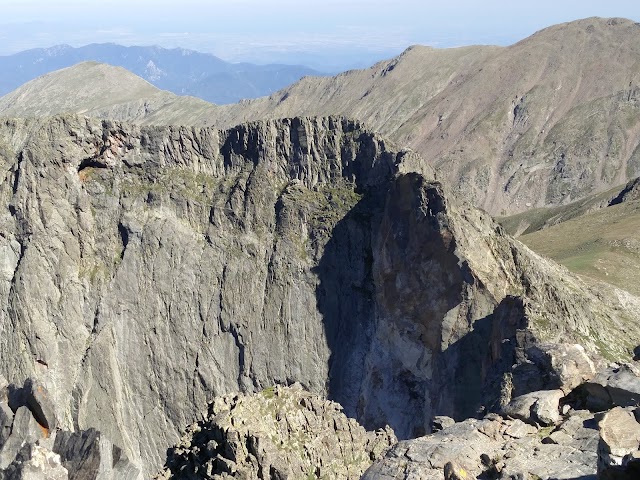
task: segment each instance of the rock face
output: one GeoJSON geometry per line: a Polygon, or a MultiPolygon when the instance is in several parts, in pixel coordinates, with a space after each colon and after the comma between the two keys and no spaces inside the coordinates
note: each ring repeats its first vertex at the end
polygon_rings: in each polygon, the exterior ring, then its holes
{"type": "Polygon", "coordinates": [[[446,415],[458,420],[507,405],[512,398],[537,390],[562,388],[562,378],[540,355],[541,345],[563,341],[583,344],[586,357],[627,358],[636,346],[640,309],[634,298],[603,297],[561,268],[541,258],[504,234],[486,213],[453,202],[416,154],[401,150],[352,121],[336,117],[300,118],[246,124],[224,131],[207,128],[146,127],[69,116],[43,120],[4,120],[0,126],[0,201],[7,207],[0,215],[0,372],[12,383],[29,376],[48,389],[57,427],[71,431],[98,429],[148,474],[164,462],[164,452],[213,396],[296,382],[339,403],[369,431],[389,424],[401,439],[428,433],[433,415],[446,415]]]}
{"type": "Polygon", "coordinates": [[[210,406],[208,415],[205,419],[189,427],[178,445],[169,451],[167,467],[157,478],[195,479],[216,476],[221,478],[305,478],[358,479],[373,461],[381,457],[397,440],[389,428],[375,432],[367,432],[354,419],[346,418],[339,404],[319,398],[305,391],[297,384],[291,387],[274,387],[252,395],[240,395],[217,398],[210,406]]]}

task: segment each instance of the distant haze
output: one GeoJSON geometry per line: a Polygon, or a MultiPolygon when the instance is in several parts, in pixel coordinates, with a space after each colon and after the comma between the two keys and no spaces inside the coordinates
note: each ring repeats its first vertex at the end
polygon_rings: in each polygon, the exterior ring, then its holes
{"type": "Polygon", "coordinates": [[[325,71],[368,66],[374,61],[396,55],[412,44],[446,47],[473,44],[510,44],[552,24],[593,16],[620,17],[640,20],[640,3],[627,0],[576,0],[521,2],[491,0],[478,1],[370,0],[352,0],[348,2],[333,0],[278,0],[266,2],[262,0],[170,0],[108,0],[97,2],[82,0],[64,0],[53,2],[42,0],[3,0],[0,10],[0,56],[31,48],[51,46],[62,43],[78,46],[96,42],[113,42],[124,45],[153,45],[190,48],[214,54],[228,61],[300,63],[325,71]]]}

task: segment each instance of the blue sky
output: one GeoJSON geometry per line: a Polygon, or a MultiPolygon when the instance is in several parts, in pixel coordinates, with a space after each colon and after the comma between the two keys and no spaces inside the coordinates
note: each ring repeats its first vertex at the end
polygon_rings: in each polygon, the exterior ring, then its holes
{"type": "Polygon", "coordinates": [[[393,1],[371,0],[274,0],[177,0],[112,0],[104,1],[82,0],[0,0],[0,54],[5,55],[29,48],[50,46],[62,43],[78,46],[95,42],[112,42],[127,45],[154,45],[190,48],[215,54],[230,61],[305,63],[318,67],[352,67],[369,65],[372,61],[392,56],[413,44],[447,47],[471,44],[510,44],[552,24],[593,16],[618,16],[640,21],[640,2],[633,0],[539,0],[535,2],[486,0],[442,1],[398,0],[393,1]]]}

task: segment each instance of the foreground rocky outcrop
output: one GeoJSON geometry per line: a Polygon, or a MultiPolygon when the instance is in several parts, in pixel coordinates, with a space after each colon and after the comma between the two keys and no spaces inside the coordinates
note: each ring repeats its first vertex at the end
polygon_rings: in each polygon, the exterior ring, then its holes
{"type": "Polygon", "coordinates": [[[448,464],[465,471],[469,480],[483,475],[487,478],[561,478],[565,479],[586,477],[595,474],[597,461],[598,429],[593,414],[587,411],[575,411],[552,433],[547,429],[539,429],[518,419],[503,418],[494,414],[481,420],[471,419],[458,423],[432,435],[402,442],[392,448],[385,458],[375,463],[363,476],[363,480],[400,479],[442,479],[448,464]]]}
{"type": "Polygon", "coordinates": [[[504,407],[514,398],[533,391],[563,388],[563,375],[555,371],[552,345],[560,341],[583,345],[576,365],[630,357],[639,337],[640,301],[631,296],[590,289],[564,269],[537,256],[510,237],[483,212],[454,202],[414,152],[401,150],[353,121],[336,117],[285,119],[248,124],[222,131],[207,128],[145,127],[73,116],[39,120],[3,120],[0,129],[0,223],[0,370],[13,384],[32,377],[48,389],[58,428],[76,432],[94,428],[112,441],[147,475],[164,463],[166,448],[179,441],[179,431],[199,418],[199,412],[213,396],[262,390],[275,384],[301,383],[307,390],[336,401],[369,431],[390,425],[400,439],[429,433],[432,417],[443,414],[459,420],[504,407]]]}
{"type": "Polygon", "coordinates": [[[169,451],[166,469],[155,478],[161,479],[236,478],[302,478],[358,479],[373,461],[381,457],[397,440],[390,428],[368,433],[355,420],[346,417],[337,403],[325,400],[309,393],[297,384],[290,387],[276,386],[255,394],[220,397],[210,404],[208,415],[205,419],[189,427],[178,445],[169,451]]]}
{"type": "MultiPolygon", "coordinates": [[[[431,435],[401,442],[393,447],[384,458],[377,461],[363,475],[363,480],[406,479],[469,479],[474,478],[497,479],[531,479],[548,478],[561,479],[594,478],[613,479],[634,479],[640,472],[640,429],[638,405],[626,408],[616,404],[618,399],[627,404],[624,396],[633,396],[640,384],[636,365],[614,365],[613,370],[635,373],[630,376],[626,374],[624,388],[617,379],[602,387],[616,390],[619,394],[606,411],[597,406],[598,393],[584,391],[585,382],[566,394],[562,390],[538,391],[515,398],[498,414],[492,413],[481,419],[469,419],[458,423],[448,422],[442,429],[431,435]],[[584,409],[585,401],[592,408],[584,409]]],[[[602,379],[604,374],[598,374],[597,378],[602,379]]]]}
{"type": "Polygon", "coordinates": [[[635,479],[640,471],[640,404],[635,397],[640,387],[640,371],[636,364],[613,364],[597,373],[578,345],[556,344],[544,353],[552,362],[549,373],[562,379],[560,389],[530,392],[514,398],[497,413],[489,413],[481,419],[469,419],[459,422],[444,416],[436,416],[432,424],[434,434],[398,443],[388,427],[377,432],[367,432],[352,419],[345,417],[338,404],[317,397],[303,390],[299,384],[289,387],[277,386],[252,395],[233,395],[217,398],[209,404],[209,411],[203,420],[190,426],[178,445],[170,449],[166,467],[156,479],[235,478],[358,478],[366,468],[363,479],[499,479],[574,479],[578,478],[635,479]],[[609,403],[603,406],[603,392],[608,392],[609,403]],[[602,391],[593,389],[593,385],[600,385],[602,391]]]}

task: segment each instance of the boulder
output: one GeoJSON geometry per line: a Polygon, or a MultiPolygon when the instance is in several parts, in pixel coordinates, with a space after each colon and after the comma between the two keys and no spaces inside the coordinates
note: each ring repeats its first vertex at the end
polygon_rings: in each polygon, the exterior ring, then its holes
{"type": "Polygon", "coordinates": [[[634,363],[627,363],[619,366],[613,366],[601,372],[593,379],[593,383],[597,383],[605,387],[611,398],[613,405],[623,407],[640,405],[640,367],[634,363]]]}
{"type": "Polygon", "coordinates": [[[564,392],[561,390],[538,392],[539,394],[538,398],[534,403],[532,407],[532,415],[533,419],[543,425],[556,425],[561,422],[560,407],[560,401],[564,396],[564,392]]]}
{"type": "Polygon", "coordinates": [[[7,387],[8,393],[8,404],[13,411],[17,411],[21,407],[27,407],[31,412],[36,421],[47,431],[54,430],[57,426],[57,422],[53,400],[45,386],[39,380],[28,378],[21,387],[12,384],[7,387]]]}
{"type": "Polygon", "coordinates": [[[620,407],[615,407],[604,415],[599,423],[600,437],[598,448],[598,475],[612,475],[617,471],[624,469],[629,463],[635,463],[640,455],[640,425],[631,410],[620,407]]]}
{"type": "Polygon", "coordinates": [[[537,428],[531,425],[525,423],[518,419],[513,421],[513,423],[505,430],[504,434],[510,437],[517,439],[523,438],[536,433],[537,432],[537,428]]]}
{"type": "Polygon", "coordinates": [[[563,390],[550,390],[548,391],[539,391],[526,394],[515,398],[502,409],[502,414],[506,416],[519,419],[531,424],[552,425],[556,425],[561,421],[560,408],[560,401],[564,396],[563,390]]]}
{"type": "Polygon", "coordinates": [[[455,420],[450,417],[444,416],[435,416],[432,420],[431,426],[432,432],[436,432],[447,428],[455,424],[455,420]]]}
{"type": "Polygon", "coordinates": [[[454,462],[448,462],[444,468],[444,476],[445,480],[469,480],[473,477],[462,467],[458,465],[454,462]]]}
{"type": "Polygon", "coordinates": [[[36,421],[46,429],[52,430],[57,427],[57,422],[54,405],[52,399],[47,390],[42,383],[34,379],[27,379],[24,384],[23,391],[25,405],[31,410],[36,421]]]}
{"type": "Polygon", "coordinates": [[[578,386],[568,397],[568,401],[572,402],[577,408],[586,408],[592,411],[605,411],[617,406],[624,407],[631,407],[640,405],[640,367],[635,363],[628,363],[619,365],[615,364],[603,370],[590,381],[578,386]]]}
{"type": "Polygon", "coordinates": [[[573,440],[573,438],[563,431],[559,430],[560,431],[555,431],[550,433],[547,437],[543,438],[542,443],[547,444],[566,445],[570,444],[573,440]]]}
{"type": "Polygon", "coordinates": [[[539,344],[527,349],[527,357],[536,364],[546,377],[545,385],[547,389],[556,388],[562,389],[566,394],[581,384],[592,379],[597,373],[596,366],[583,347],[578,344],[539,344]]]}

